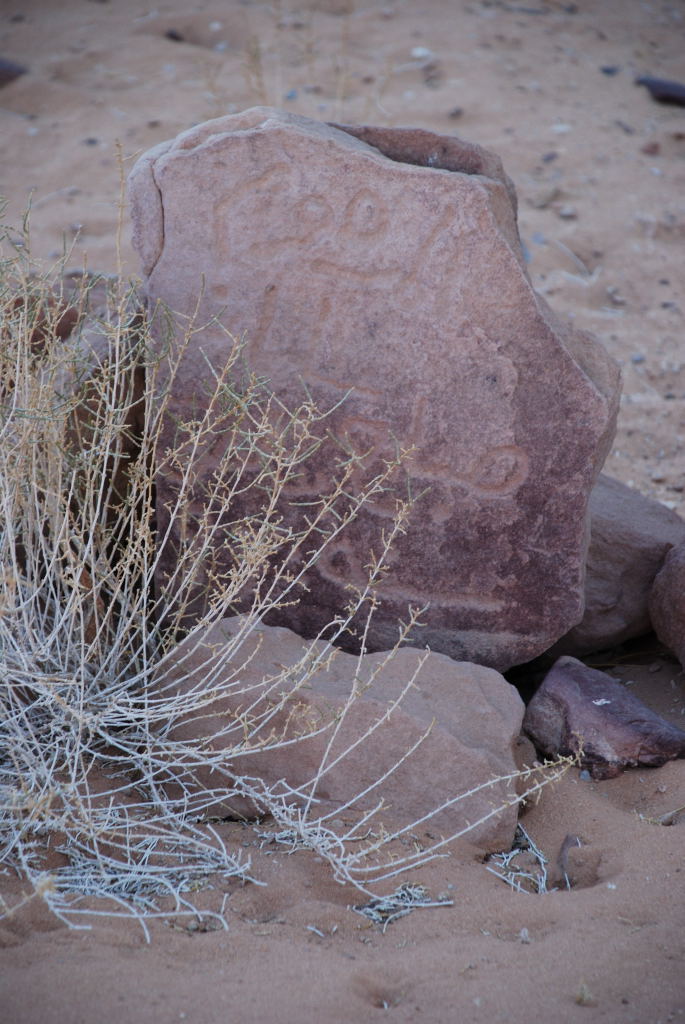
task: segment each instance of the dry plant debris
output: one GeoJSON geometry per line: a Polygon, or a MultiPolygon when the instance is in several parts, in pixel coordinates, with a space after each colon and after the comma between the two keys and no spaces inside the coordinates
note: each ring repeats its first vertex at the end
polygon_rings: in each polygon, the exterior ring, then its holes
{"type": "Polygon", "coordinates": [[[551,891],[548,887],[548,858],[537,846],[523,826],[519,823],[514,844],[511,851],[493,854],[486,869],[503,880],[516,892],[542,894],[551,891]],[[520,856],[524,854],[525,862],[521,861],[520,856]]]}
{"type": "MultiPolygon", "coordinates": [[[[387,482],[383,472],[358,494],[348,493],[349,465],[332,467],[331,486],[299,535],[284,530],[274,510],[277,496],[316,448],[326,415],[310,406],[285,410],[258,379],[243,370],[240,344],[236,341],[199,419],[178,423],[176,447],[160,450],[159,439],[163,418],[173,414],[159,366],[172,375],[181,353],[170,345],[160,358],[152,352],[133,286],[88,275],[64,276],[65,259],[48,274],[32,262],[27,225],[22,232],[7,230],[1,240],[0,291],[3,336],[0,351],[0,678],[0,861],[29,881],[30,891],[20,903],[39,895],[69,927],[86,927],[94,914],[135,916],[149,938],[146,920],[152,917],[201,919],[194,893],[214,880],[252,879],[249,856],[229,848],[207,810],[226,791],[246,797],[275,822],[276,838],[317,851],[332,867],[335,877],[374,898],[373,886],[445,853],[452,837],[444,837],[425,848],[396,852],[405,832],[387,834],[379,825],[382,804],[342,831],[316,815],[314,800],[299,808],[287,787],[272,787],[240,773],[240,752],[284,742],[250,712],[223,726],[221,751],[171,738],[175,722],[202,717],[221,685],[211,678],[181,694],[164,691],[164,675],[174,661],[179,639],[201,641],[208,629],[249,597],[244,628],[227,641],[225,657],[236,661],[251,627],[280,602],[296,600],[301,572],[387,482]],[[170,517],[183,539],[176,574],[167,590],[154,590],[156,563],[167,538],[157,528],[153,466],[175,469],[180,486],[170,517]],[[205,547],[218,532],[231,538],[233,561],[212,583],[215,595],[204,617],[188,631],[180,628],[205,547]],[[229,438],[231,456],[207,485],[207,507],[199,530],[183,532],[186,497],[195,484],[198,455],[220,435],[229,438]],[[256,488],[255,514],[232,517],[232,497],[244,488],[256,488]],[[211,762],[216,780],[213,791],[197,786],[196,771],[211,762]],[[64,316],[72,311],[74,331],[66,333],[64,316]],[[374,825],[376,837],[360,844],[360,838],[374,825]]],[[[384,570],[381,556],[370,565],[368,587],[351,594],[348,611],[328,626],[326,657],[335,657],[334,642],[360,607],[374,612],[374,584],[384,570]]],[[[565,772],[567,761],[546,769],[525,770],[519,803],[565,772]]],[[[383,921],[424,902],[416,886],[375,906],[383,921]]],[[[271,680],[275,702],[287,700],[292,677],[271,680]]],[[[223,685],[241,694],[240,667],[223,685]]],[[[399,505],[395,531],[404,530],[408,509],[399,505]]],[[[317,664],[304,664],[297,685],[303,685],[317,664]]],[[[200,326],[189,322],[183,350],[200,326]]],[[[1,904],[0,918],[18,908],[1,904]]],[[[398,627],[398,644],[411,623],[398,627]]],[[[439,809],[426,808],[423,824],[439,809]]],[[[372,732],[359,742],[376,742],[372,732]]]]}
{"type": "Polygon", "coordinates": [[[373,923],[380,926],[384,933],[390,924],[417,908],[453,906],[453,899],[442,899],[432,900],[425,886],[419,884],[403,883],[392,893],[386,896],[374,897],[366,904],[352,906],[352,910],[365,917],[373,923]]]}

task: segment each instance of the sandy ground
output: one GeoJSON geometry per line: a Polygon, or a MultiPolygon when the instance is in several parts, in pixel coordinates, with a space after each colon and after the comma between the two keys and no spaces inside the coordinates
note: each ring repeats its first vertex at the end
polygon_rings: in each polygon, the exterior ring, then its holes
{"type": "MultiPolygon", "coordinates": [[[[7,220],[18,223],[32,193],[33,251],[51,260],[72,244],[71,265],[136,275],[124,209],[118,246],[120,179],[141,151],[202,120],[264,102],[321,119],[426,127],[481,143],[499,153],[519,192],[521,231],[534,284],[558,310],[597,335],[624,369],[624,394],[616,442],[605,467],[609,473],[685,514],[685,378],[683,246],[685,239],[685,109],[658,105],[633,81],[640,73],[685,80],[685,5],[680,1],[605,0],[498,2],[491,0],[357,0],[182,2],[178,0],[0,0],[0,55],[27,65],[28,73],[0,90],[0,191],[8,197],[7,220]]],[[[646,820],[685,805],[685,761],[599,783],[582,781],[575,771],[524,815],[525,826],[554,863],[566,834],[580,835],[585,845],[574,852],[571,891],[517,895],[487,872],[480,853],[469,846],[417,873],[417,880],[454,897],[452,908],[416,912],[381,933],[347,908],[356,896],[333,882],[315,857],[253,851],[255,872],[269,887],[234,887],[228,902],[229,931],[189,931],[172,918],[154,923],[149,946],[136,924],[107,920],[87,932],[68,931],[35,901],[0,927],[0,986],[4,1020],[18,1024],[92,1022],[346,1021],[509,1022],[548,1021],[663,1022],[685,1020],[683,813],[670,828],[646,820]]],[[[638,649],[633,658],[613,670],[651,705],[682,726],[685,689],[677,664],[638,649]]],[[[16,894],[22,886],[6,876],[2,887],[16,894]]],[[[209,892],[208,907],[221,903],[220,894],[209,892]]]]}

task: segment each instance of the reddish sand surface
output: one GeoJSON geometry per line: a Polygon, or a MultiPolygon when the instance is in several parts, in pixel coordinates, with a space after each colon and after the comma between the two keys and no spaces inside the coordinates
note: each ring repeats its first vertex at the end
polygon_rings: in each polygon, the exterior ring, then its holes
{"type": "MultiPolygon", "coordinates": [[[[685,238],[685,108],[658,105],[634,79],[642,74],[685,80],[685,7],[682,2],[606,0],[500,2],[481,0],[335,0],[183,3],[179,0],[1,0],[1,56],[23,63],[29,72],[0,90],[0,191],[9,199],[5,219],[17,225],[32,194],[33,251],[51,261],[73,243],[69,265],[136,276],[137,266],[119,196],[122,176],[142,151],[205,119],[265,103],[326,120],[419,126],[458,135],[497,151],[519,192],[521,233],[533,282],[558,311],[597,335],[623,367],[624,392],[616,440],[605,471],[684,514],[685,379],[683,245],[685,238]]],[[[226,824],[226,835],[253,855],[253,874],[268,886],[228,884],[227,931],[194,929],[172,915],[151,924],[151,944],[132,920],[99,918],[89,932],[68,930],[36,899],[0,924],[0,1005],[7,1024],[88,1024],[92,1021],[145,1022],[360,1021],[491,1022],[568,1021],[685,1022],[685,810],[666,827],[656,819],[685,805],[685,761],[634,771],[607,782],[583,781],[575,769],[524,813],[522,822],[554,866],[567,834],[582,838],[569,860],[573,887],[541,895],[515,893],[485,869],[482,852],[466,845],[415,873],[414,880],[454,899],[452,907],[417,911],[381,931],[347,908],[360,898],[332,880],[326,865],[310,854],[260,850],[251,832],[226,824]]],[[[677,724],[685,722],[685,686],[679,666],[647,642],[611,670],[648,704],[677,724]]],[[[4,895],[14,901],[26,885],[9,874],[0,876],[4,895]]],[[[200,896],[207,908],[220,909],[224,893],[213,889],[200,896]]]]}

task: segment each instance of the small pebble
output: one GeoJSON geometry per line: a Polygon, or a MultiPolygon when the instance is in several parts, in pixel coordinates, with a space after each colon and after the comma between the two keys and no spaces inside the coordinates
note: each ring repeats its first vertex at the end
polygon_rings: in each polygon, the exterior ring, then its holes
{"type": "Polygon", "coordinates": [[[591,777],[590,773],[587,769],[583,769],[580,773],[579,777],[581,781],[591,781],[591,777]]]}
{"type": "Polygon", "coordinates": [[[458,119],[462,116],[464,112],[462,107],[454,106],[448,113],[448,117],[454,120],[458,119]]]}
{"type": "Polygon", "coordinates": [[[646,356],[642,353],[636,353],[631,356],[631,362],[636,365],[646,362],[646,356]]]}
{"type": "Polygon", "coordinates": [[[297,99],[298,93],[297,89],[293,88],[289,90],[284,94],[284,99],[288,101],[292,101],[297,99]]]}
{"type": "Polygon", "coordinates": [[[564,205],[558,209],[558,215],[560,218],[569,220],[576,219],[578,215],[575,207],[567,205],[564,205]]]}
{"type": "Polygon", "coordinates": [[[601,72],[605,75],[610,77],[614,76],[619,73],[621,69],[620,66],[612,65],[605,65],[600,68],[601,72]]]}
{"type": "Polygon", "coordinates": [[[27,72],[28,68],[9,59],[0,58],[0,88],[9,84],[27,72]]]}
{"type": "Polygon", "coordinates": [[[626,300],[620,293],[616,286],[608,286],[606,289],[606,293],[613,305],[622,306],[626,304],[626,300]]]}
{"type": "Polygon", "coordinates": [[[543,189],[532,195],[529,199],[530,204],[535,208],[540,209],[545,209],[548,205],[560,197],[560,190],[555,186],[543,189]]]}

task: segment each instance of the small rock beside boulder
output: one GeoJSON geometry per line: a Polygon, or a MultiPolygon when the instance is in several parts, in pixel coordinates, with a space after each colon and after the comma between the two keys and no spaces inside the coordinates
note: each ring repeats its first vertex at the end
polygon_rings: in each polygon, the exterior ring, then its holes
{"type": "MultiPolygon", "coordinates": [[[[419,821],[446,802],[493,779],[516,771],[515,751],[525,708],[516,690],[497,671],[474,664],[455,662],[443,655],[404,647],[391,654],[368,654],[360,658],[341,652],[312,673],[300,664],[309,650],[313,656],[325,649],[321,643],[309,643],[284,627],[253,626],[239,650],[225,665],[220,665],[220,649],[245,623],[242,617],[223,620],[209,630],[203,643],[185,641],[179,646],[173,665],[157,683],[166,698],[195,688],[212,690],[236,676],[235,696],[223,694],[205,708],[201,716],[173,725],[169,739],[200,742],[211,751],[237,744],[235,729],[227,737],[226,730],[249,705],[252,716],[263,714],[283,689],[291,695],[249,742],[257,745],[263,733],[302,739],[277,749],[250,751],[248,743],[229,767],[237,775],[261,778],[268,787],[284,781],[292,788],[303,787],[317,775],[332,735],[331,729],[314,736],[304,735],[339,716],[356,681],[361,692],[351,705],[326,757],[330,769],[321,775],[312,809],[314,818],[339,808],[383,778],[354,805],[356,810],[368,810],[385,801],[380,818],[385,824],[403,827],[419,821]],[[377,729],[336,764],[336,758],[376,723],[377,729]],[[382,777],[429,731],[424,741],[386,778],[382,777]],[[388,711],[416,672],[416,679],[396,709],[388,711]]],[[[500,782],[424,820],[418,829],[448,836],[473,823],[513,797],[516,783],[500,782]]],[[[465,837],[487,850],[509,849],[514,838],[518,807],[508,806],[465,837]]],[[[253,816],[258,809],[243,798],[227,795],[227,800],[219,801],[211,813],[253,816]]],[[[208,767],[197,770],[199,784],[208,791],[222,785],[222,776],[208,767]]]]}
{"type": "MultiPolygon", "coordinates": [[[[650,590],[665,557],[674,545],[685,543],[685,521],[672,510],[602,473],[592,492],[590,500],[590,543],[587,559],[585,591],[585,610],[582,620],[552,647],[550,654],[580,656],[614,646],[649,632],[652,627],[649,605],[650,590]]],[[[685,626],[681,632],[685,652],[685,626]]],[[[681,613],[680,621],[685,623],[685,614],[681,613]]]]}
{"type": "Polygon", "coordinates": [[[655,631],[660,641],[666,645],[676,656],[685,668],[685,539],[669,552],[654,582],[649,599],[649,609],[655,631]]]}
{"type": "Polygon", "coordinates": [[[653,712],[609,675],[590,668],[574,658],[562,656],[553,666],[529,704],[524,719],[524,729],[539,749],[548,756],[575,754],[582,750],[582,766],[589,769],[595,780],[616,777],[627,767],[641,765],[658,767],[672,759],[685,756],[685,733],[653,712]]]}

